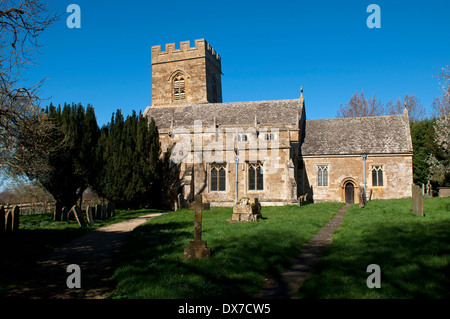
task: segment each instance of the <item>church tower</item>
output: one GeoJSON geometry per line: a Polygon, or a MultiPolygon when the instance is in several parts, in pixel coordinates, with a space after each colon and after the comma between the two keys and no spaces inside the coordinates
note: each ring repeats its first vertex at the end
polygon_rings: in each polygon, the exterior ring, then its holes
{"type": "Polygon", "coordinates": [[[222,103],[221,73],[221,58],[204,39],[195,40],[195,47],[190,47],[190,41],[184,41],[180,43],[180,48],[176,49],[174,43],[166,44],[165,51],[162,52],[160,45],[152,47],[151,51],[152,81],[152,107],[175,107],[187,104],[212,103],[222,103]]]}

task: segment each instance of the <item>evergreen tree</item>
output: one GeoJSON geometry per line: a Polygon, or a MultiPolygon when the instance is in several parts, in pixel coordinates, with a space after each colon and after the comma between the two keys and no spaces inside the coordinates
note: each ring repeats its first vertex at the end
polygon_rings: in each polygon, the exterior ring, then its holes
{"type": "Polygon", "coordinates": [[[115,202],[118,207],[129,208],[138,208],[154,206],[158,206],[161,196],[160,149],[159,138],[156,126],[153,120],[149,124],[148,119],[141,114],[137,115],[135,111],[125,119],[119,109],[112,117],[111,122],[104,126],[101,130],[96,156],[102,164],[99,177],[96,181],[95,191],[100,195],[115,202]]]}
{"type": "Polygon", "coordinates": [[[57,203],[57,209],[64,206],[71,207],[77,202],[77,190],[80,188],[83,192],[93,181],[96,170],[95,151],[99,136],[99,131],[93,107],[89,105],[86,109],[80,104],[65,104],[63,108],[60,107],[56,108],[51,104],[45,111],[55,127],[53,134],[54,139],[62,145],[55,151],[49,153],[48,160],[48,164],[51,168],[47,174],[31,176],[30,177],[39,181],[55,199],[57,203]]]}

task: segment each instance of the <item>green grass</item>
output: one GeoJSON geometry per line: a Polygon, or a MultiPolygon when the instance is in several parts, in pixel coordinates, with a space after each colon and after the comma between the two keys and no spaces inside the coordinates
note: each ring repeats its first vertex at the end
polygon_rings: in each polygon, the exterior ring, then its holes
{"type": "Polygon", "coordinates": [[[5,291],[31,279],[35,276],[36,262],[50,253],[56,248],[60,247],[67,243],[71,240],[85,233],[111,224],[116,223],[158,211],[148,210],[130,211],[117,211],[115,217],[105,220],[95,220],[94,227],[90,227],[85,229],[80,229],[76,221],[60,222],[53,222],[53,214],[45,214],[24,216],[20,216],[20,226],[19,231],[7,234],[0,232],[0,297],[5,291]]]}
{"type": "Polygon", "coordinates": [[[194,212],[186,210],[171,213],[159,217],[137,228],[115,261],[116,267],[114,276],[117,280],[117,287],[114,298],[158,298],[163,299],[228,298],[251,297],[260,291],[264,284],[265,274],[278,274],[289,265],[290,259],[299,255],[302,245],[308,242],[335,214],[344,205],[341,203],[324,203],[299,207],[295,206],[273,207],[263,207],[262,212],[264,219],[256,223],[230,223],[226,221],[232,217],[232,208],[214,208],[203,213],[203,236],[212,252],[211,259],[191,260],[183,259],[184,250],[193,238],[193,230],[194,212]]]}
{"type": "Polygon", "coordinates": [[[359,299],[372,298],[388,299],[419,298],[450,298],[450,198],[424,198],[425,218],[411,214],[411,199],[387,200],[376,200],[369,202],[365,208],[361,209],[356,205],[351,206],[345,216],[342,225],[335,233],[332,244],[327,248],[325,256],[314,265],[311,277],[302,284],[298,296],[302,298],[355,298],[359,299]],[[370,273],[366,273],[367,265],[376,264],[381,267],[381,289],[369,289],[365,283],[370,273]]]}

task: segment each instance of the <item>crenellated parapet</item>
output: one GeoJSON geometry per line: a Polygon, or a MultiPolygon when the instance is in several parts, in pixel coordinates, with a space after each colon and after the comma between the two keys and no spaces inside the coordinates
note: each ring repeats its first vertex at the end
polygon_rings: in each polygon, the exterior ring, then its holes
{"type": "Polygon", "coordinates": [[[153,65],[158,64],[185,60],[199,58],[207,58],[221,71],[221,58],[219,54],[209,45],[205,39],[196,39],[194,48],[190,46],[190,41],[181,41],[179,49],[176,48],[175,43],[170,43],[165,45],[165,51],[161,51],[161,45],[154,46],[151,48],[152,56],[151,60],[153,65]]]}

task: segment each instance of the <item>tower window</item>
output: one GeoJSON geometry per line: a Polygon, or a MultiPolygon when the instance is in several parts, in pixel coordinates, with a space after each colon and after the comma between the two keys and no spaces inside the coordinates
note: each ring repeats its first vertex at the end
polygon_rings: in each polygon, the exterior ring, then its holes
{"type": "Polygon", "coordinates": [[[175,76],[173,81],[174,99],[176,101],[185,100],[185,80],[183,75],[181,74],[179,74],[175,76]]]}

